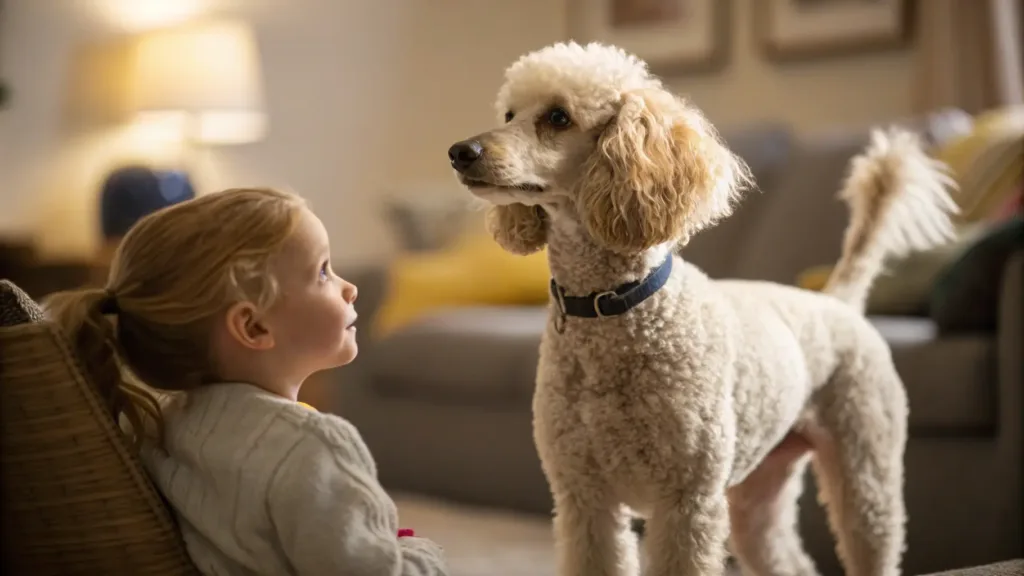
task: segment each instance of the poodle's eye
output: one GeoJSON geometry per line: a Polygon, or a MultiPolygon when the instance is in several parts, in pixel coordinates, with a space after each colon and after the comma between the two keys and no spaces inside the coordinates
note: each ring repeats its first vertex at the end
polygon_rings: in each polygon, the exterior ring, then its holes
{"type": "Polygon", "coordinates": [[[564,109],[555,107],[547,113],[547,120],[553,127],[562,128],[568,127],[571,123],[571,119],[568,113],[564,109]]]}
{"type": "Polygon", "coordinates": [[[505,114],[504,118],[506,123],[511,122],[515,116],[514,112],[508,110],[505,114]]]}

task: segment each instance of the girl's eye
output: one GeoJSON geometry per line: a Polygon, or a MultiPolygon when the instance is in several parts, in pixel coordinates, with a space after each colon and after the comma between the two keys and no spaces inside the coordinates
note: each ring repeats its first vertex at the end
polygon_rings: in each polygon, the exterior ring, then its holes
{"type": "Polygon", "coordinates": [[[321,280],[326,280],[329,276],[330,269],[329,266],[329,262],[324,262],[321,267],[320,276],[321,280]]]}

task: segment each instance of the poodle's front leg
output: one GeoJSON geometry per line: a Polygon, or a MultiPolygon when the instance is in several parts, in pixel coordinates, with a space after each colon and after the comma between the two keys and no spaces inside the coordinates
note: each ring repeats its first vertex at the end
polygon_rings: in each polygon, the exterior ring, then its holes
{"type": "Polygon", "coordinates": [[[676,439],[676,445],[684,448],[675,461],[666,462],[665,479],[654,502],[653,512],[645,527],[644,539],[649,563],[645,576],[717,576],[724,572],[730,524],[727,489],[736,447],[736,431],[735,420],[726,402],[717,406],[717,414],[704,425],[693,424],[702,420],[697,417],[691,418],[691,424],[676,439]]]}
{"type": "Polygon", "coordinates": [[[664,498],[658,503],[645,526],[644,539],[649,561],[647,576],[706,576],[723,574],[726,555],[726,544],[729,532],[728,504],[724,486],[715,485],[702,486],[693,491],[682,491],[664,498]]]}
{"type": "Polygon", "coordinates": [[[559,565],[558,576],[639,576],[639,564],[636,535],[630,528],[630,517],[617,506],[610,505],[605,499],[579,493],[556,492],[554,526],[559,565]]]}

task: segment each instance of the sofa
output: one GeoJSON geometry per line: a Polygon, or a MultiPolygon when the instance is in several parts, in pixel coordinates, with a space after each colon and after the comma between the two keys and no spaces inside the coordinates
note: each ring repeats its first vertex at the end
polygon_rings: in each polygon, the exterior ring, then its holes
{"type": "MultiPolygon", "coordinates": [[[[531,406],[539,343],[547,312],[545,305],[474,305],[440,309],[387,334],[374,334],[374,317],[389,294],[390,268],[385,264],[355,268],[338,267],[341,274],[359,286],[360,358],[350,366],[318,375],[305,389],[304,400],[351,420],[361,431],[377,461],[382,482],[388,489],[420,493],[463,503],[549,515],[553,506],[532,439],[531,406]]],[[[906,454],[906,495],[909,519],[905,574],[923,574],[1024,556],[1024,395],[1024,246],[1017,246],[999,264],[999,271],[982,282],[997,316],[990,324],[954,330],[937,322],[927,310],[900,314],[869,314],[888,342],[910,398],[910,438],[906,454]]],[[[849,131],[798,138],[784,127],[767,125],[724,133],[727,144],[751,165],[760,190],[750,194],[731,218],[693,238],[679,253],[714,277],[761,279],[791,284],[807,269],[836,261],[848,212],[835,197],[850,160],[867,143],[867,132],[849,131]]],[[[800,527],[806,546],[823,574],[841,574],[827,520],[817,501],[812,474],[801,502],[800,527]]]]}

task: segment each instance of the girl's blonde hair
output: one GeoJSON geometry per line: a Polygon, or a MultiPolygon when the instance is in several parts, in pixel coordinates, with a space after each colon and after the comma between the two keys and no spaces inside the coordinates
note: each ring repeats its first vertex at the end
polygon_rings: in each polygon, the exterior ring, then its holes
{"type": "Polygon", "coordinates": [[[160,407],[150,394],[124,377],[123,368],[152,388],[165,391],[188,391],[217,379],[210,352],[211,329],[217,316],[235,302],[250,301],[262,310],[270,307],[278,293],[278,285],[270,270],[270,261],[297,227],[304,201],[296,195],[269,188],[231,189],[207,195],[160,210],[141,219],[127,233],[116,250],[105,288],[57,292],[44,301],[44,311],[66,334],[116,420],[122,414],[131,422],[137,440],[143,429],[141,411],[149,414],[160,425],[160,407]]]}

